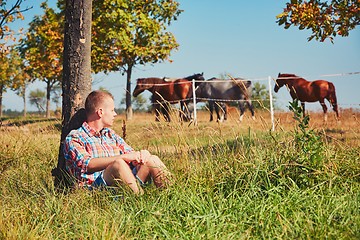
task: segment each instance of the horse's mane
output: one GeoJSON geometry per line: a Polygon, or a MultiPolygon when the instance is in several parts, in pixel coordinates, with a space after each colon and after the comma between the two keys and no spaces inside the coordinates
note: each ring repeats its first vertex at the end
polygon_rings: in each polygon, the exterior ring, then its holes
{"type": "Polygon", "coordinates": [[[186,77],[180,78],[175,78],[163,77],[163,80],[166,82],[172,82],[178,80],[191,80],[195,79],[200,80],[200,77],[203,78],[203,73],[196,73],[198,74],[194,74],[186,77]]]}
{"type": "Polygon", "coordinates": [[[279,77],[300,77],[296,75],[297,74],[285,73],[279,73],[279,77]]]}
{"type": "Polygon", "coordinates": [[[201,79],[205,80],[203,76],[203,73],[196,73],[194,74],[183,78],[189,80],[195,79],[198,80],[203,80],[201,79]]]}

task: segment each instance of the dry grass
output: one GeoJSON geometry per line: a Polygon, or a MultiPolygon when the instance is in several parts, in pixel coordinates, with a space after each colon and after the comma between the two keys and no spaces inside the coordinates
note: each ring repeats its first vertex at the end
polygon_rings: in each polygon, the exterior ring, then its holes
{"type": "MultiPolygon", "coordinates": [[[[189,145],[203,137],[219,137],[227,139],[232,139],[240,135],[247,134],[251,130],[253,134],[268,132],[272,129],[271,117],[269,111],[256,111],[255,116],[255,120],[251,118],[250,112],[246,111],[242,122],[239,121],[239,111],[235,108],[231,108],[228,114],[228,120],[224,122],[209,122],[209,115],[208,111],[202,110],[197,112],[197,122],[196,126],[193,122],[180,122],[177,111],[171,112],[172,122],[166,122],[162,119],[160,122],[156,122],[154,114],[146,113],[134,113],[132,120],[126,121],[125,114],[119,114],[113,127],[119,134],[126,137],[127,141],[133,145],[140,147],[151,147],[155,145],[158,151],[160,146],[164,150],[174,149],[176,146],[183,147],[183,142],[187,140],[189,145]],[[124,122],[125,122],[126,131],[122,129],[124,122]],[[159,142],[160,140],[163,145],[154,144],[159,142]]],[[[351,147],[360,147],[360,111],[355,109],[341,109],[341,118],[339,122],[335,117],[335,114],[329,110],[327,123],[323,121],[323,116],[322,112],[309,112],[310,118],[310,128],[325,136],[327,141],[351,147]]],[[[29,119],[25,120],[11,119],[2,122],[0,128],[0,132],[18,132],[31,135],[44,133],[49,134],[58,133],[61,128],[61,119],[55,119],[48,120],[40,119],[29,119]]],[[[293,118],[293,114],[288,111],[276,111],[274,117],[275,133],[283,133],[292,131],[297,124],[293,118]]]]}
{"type": "MultiPolygon", "coordinates": [[[[228,121],[222,122],[209,122],[209,113],[206,111],[198,111],[197,116],[198,118],[197,125],[186,122],[180,123],[176,113],[171,114],[173,121],[169,123],[164,121],[156,122],[153,114],[145,113],[134,113],[133,119],[125,122],[126,126],[126,139],[134,144],[148,140],[147,146],[150,147],[149,143],[157,140],[155,139],[167,140],[168,144],[163,145],[164,149],[173,146],[178,141],[185,139],[191,141],[191,139],[201,138],[203,136],[219,136],[230,139],[240,135],[247,134],[250,130],[254,133],[269,132],[272,127],[270,113],[266,111],[257,111],[255,114],[255,120],[252,119],[250,113],[247,111],[242,122],[239,121],[239,114],[237,110],[233,110],[229,112],[228,121]],[[177,136],[176,140],[173,136],[177,136]]],[[[323,122],[323,116],[322,112],[310,112],[310,128],[315,130],[320,134],[326,137],[327,141],[344,144],[350,147],[360,147],[360,140],[360,111],[349,109],[341,110],[341,120],[337,121],[333,112],[329,112],[327,122],[323,122]]],[[[297,124],[293,118],[292,112],[277,112],[274,114],[275,132],[287,132],[292,131],[297,124]]],[[[120,134],[122,131],[122,127],[125,116],[121,114],[118,117],[114,127],[120,134]]]]}
{"type": "MultiPolygon", "coordinates": [[[[126,122],[126,141],[136,149],[145,148],[159,155],[172,172],[177,183],[162,192],[149,186],[142,197],[135,197],[120,189],[114,192],[78,190],[67,194],[54,192],[51,168],[56,167],[60,134],[60,120],[28,119],[10,119],[0,127],[0,180],[0,204],[3,208],[0,217],[0,239],[211,239],[359,239],[360,218],[358,205],[359,193],[359,112],[344,109],[340,123],[329,117],[329,121],[324,125],[321,113],[311,113],[311,127],[327,138],[325,149],[310,148],[316,156],[320,156],[323,164],[313,164],[306,162],[295,164],[298,157],[302,159],[310,155],[297,150],[293,143],[296,124],[288,112],[275,113],[276,131],[270,134],[271,125],[269,112],[256,112],[256,119],[252,120],[247,111],[244,121],[240,123],[236,112],[230,112],[229,120],[223,123],[209,122],[209,114],[204,111],[198,112],[198,125],[175,122],[155,122],[153,114],[135,113],[133,119],[126,122]],[[319,167],[309,175],[307,166],[319,167]]],[[[121,136],[124,115],[118,115],[114,128],[121,136]]],[[[310,144],[319,142],[313,138],[310,144]]],[[[173,120],[178,118],[174,112],[173,120]]]]}

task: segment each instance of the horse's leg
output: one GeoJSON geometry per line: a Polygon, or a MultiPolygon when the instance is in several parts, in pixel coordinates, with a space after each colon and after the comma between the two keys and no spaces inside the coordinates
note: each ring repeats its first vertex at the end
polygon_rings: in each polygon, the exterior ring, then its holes
{"type": "Polygon", "coordinates": [[[162,116],[164,117],[165,121],[167,121],[166,112],[165,107],[164,106],[160,106],[160,111],[162,116]]]}
{"type": "Polygon", "coordinates": [[[245,109],[243,100],[240,100],[239,103],[240,117],[240,122],[242,122],[245,109]]]}
{"type": "Polygon", "coordinates": [[[324,115],[324,120],[326,123],[327,119],[327,107],[324,101],[324,99],[323,99],[319,100],[319,101],[323,109],[324,115]]]}
{"type": "Polygon", "coordinates": [[[170,113],[170,106],[168,105],[171,105],[167,102],[165,102],[162,109],[163,109],[163,113],[165,120],[165,121],[170,122],[171,122],[170,113]]]}
{"type": "Polygon", "coordinates": [[[179,115],[180,121],[184,121],[185,117],[184,116],[184,105],[183,101],[180,101],[180,108],[179,115]]]}
{"type": "Polygon", "coordinates": [[[219,110],[219,106],[217,102],[214,102],[214,108],[216,115],[217,123],[220,119],[219,110]]]}
{"type": "Polygon", "coordinates": [[[180,118],[181,120],[186,122],[190,121],[191,117],[190,115],[190,111],[188,105],[188,103],[184,101],[181,101],[180,104],[180,113],[182,117],[180,118]]]}
{"type": "Polygon", "coordinates": [[[339,114],[338,110],[337,99],[334,85],[333,84],[329,82],[329,89],[326,97],[325,98],[329,101],[332,106],[332,107],[336,114],[337,120],[339,120],[339,114]]]}
{"type": "Polygon", "coordinates": [[[227,106],[224,102],[222,105],[222,108],[225,122],[227,119],[227,106]]]}
{"type": "Polygon", "coordinates": [[[254,108],[252,104],[252,102],[249,98],[249,100],[247,100],[247,104],[251,113],[253,121],[255,119],[254,112],[254,108]]]}
{"type": "Polygon", "coordinates": [[[209,105],[210,117],[210,122],[213,121],[213,117],[214,103],[213,101],[208,101],[209,105]]]}
{"type": "Polygon", "coordinates": [[[303,113],[303,117],[305,117],[306,114],[305,109],[305,102],[301,102],[301,105],[303,113]]]}
{"type": "Polygon", "coordinates": [[[191,121],[194,117],[193,118],[194,108],[194,104],[191,102],[190,102],[186,104],[188,115],[188,117],[187,115],[189,121],[191,121]]]}
{"type": "Polygon", "coordinates": [[[334,94],[327,98],[327,99],[330,103],[332,106],[332,107],[336,114],[337,120],[339,120],[339,115],[337,102],[336,95],[334,94]]]}
{"type": "Polygon", "coordinates": [[[183,111],[185,114],[184,119],[182,119],[186,122],[190,121],[190,117],[189,116],[190,114],[187,102],[183,101],[182,100],[183,107],[183,111]]]}
{"type": "Polygon", "coordinates": [[[338,106],[336,102],[333,102],[331,103],[333,107],[334,112],[335,111],[337,119],[338,121],[340,119],[338,110],[338,106]]]}
{"type": "Polygon", "coordinates": [[[161,102],[157,103],[156,108],[156,121],[160,121],[160,113],[163,116],[165,121],[169,121],[170,119],[168,113],[168,109],[167,104],[166,102],[160,103],[161,102]]]}
{"type": "Polygon", "coordinates": [[[215,105],[215,110],[217,117],[217,121],[218,121],[222,122],[223,120],[222,116],[220,116],[220,112],[222,111],[221,103],[217,102],[215,102],[214,107],[215,105]]]}
{"type": "Polygon", "coordinates": [[[220,122],[222,122],[227,119],[226,112],[226,104],[222,102],[216,102],[216,105],[214,106],[218,107],[216,109],[217,117],[220,122]]]}

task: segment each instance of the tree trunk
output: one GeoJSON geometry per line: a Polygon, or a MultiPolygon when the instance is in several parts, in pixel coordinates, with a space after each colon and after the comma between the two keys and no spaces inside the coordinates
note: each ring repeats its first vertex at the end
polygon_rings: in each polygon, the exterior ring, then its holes
{"type": "Polygon", "coordinates": [[[3,115],[3,107],[2,103],[3,97],[4,86],[2,83],[0,86],[0,116],[2,119],[3,115]]]}
{"type": "Polygon", "coordinates": [[[51,90],[51,81],[49,80],[45,83],[47,83],[46,92],[46,118],[48,118],[49,120],[50,116],[50,106],[51,90]]]}
{"type": "Polygon", "coordinates": [[[66,0],[65,18],[64,50],[62,92],[62,129],[57,168],[53,169],[52,173],[55,178],[54,184],[56,188],[61,188],[69,186],[70,182],[66,171],[64,158],[62,148],[63,141],[67,135],[71,130],[80,126],[85,119],[85,114],[83,108],[85,100],[91,89],[91,28],[92,6],[92,0],[66,0]]]}
{"type": "Polygon", "coordinates": [[[22,95],[23,100],[24,108],[23,116],[26,117],[27,116],[27,112],[26,97],[26,85],[24,85],[23,92],[23,97],[22,95]]]}
{"type": "Polygon", "coordinates": [[[132,70],[132,66],[128,65],[127,74],[126,94],[126,118],[127,120],[131,120],[133,118],[133,114],[131,98],[131,80],[132,70]]]}

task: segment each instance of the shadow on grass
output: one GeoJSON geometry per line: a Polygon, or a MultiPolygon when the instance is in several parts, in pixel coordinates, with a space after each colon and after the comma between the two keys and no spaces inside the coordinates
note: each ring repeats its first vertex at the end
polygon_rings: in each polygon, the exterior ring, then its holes
{"type": "Polygon", "coordinates": [[[53,125],[57,128],[59,127],[56,125],[62,125],[57,123],[59,120],[56,118],[12,118],[4,117],[6,118],[1,118],[0,122],[3,123],[0,125],[5,126],[16,126],[18,127],[23,126],[29,124],[39,123],[44,122],[52,122],[56,123],[53,125]]]}
{"type": "Polygon", "coordinates": [[[255,146],[255,141],[250,137],[245,137],[241,138],[237,138],[233,140],[228,140],[223,143],[221,143],[210,145],[210,144],[197,148],[191,149],[189,152],[190,156],[194,158],[199,157],[205,156],[210,154],[211,156],[223,155],[227,153],[231,153],[238,152],[239,150],[248,152],[251,148],[251,147],[255,146]]]}

